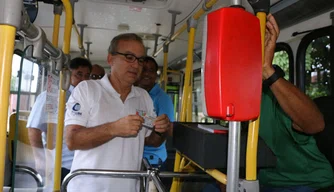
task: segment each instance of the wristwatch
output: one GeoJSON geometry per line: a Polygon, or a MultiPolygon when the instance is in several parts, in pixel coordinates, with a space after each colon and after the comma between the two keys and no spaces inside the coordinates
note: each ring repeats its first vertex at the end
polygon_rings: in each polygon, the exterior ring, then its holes
{"type": "Polygon", "coordinates": [[[263,81],[263,87],[267,87],[268,88],[275,82],[280,78],[283,78],[285,75],[284,71],[277,65],[273,65],[273,67],[275,71],[270,77],[263,81]]]}

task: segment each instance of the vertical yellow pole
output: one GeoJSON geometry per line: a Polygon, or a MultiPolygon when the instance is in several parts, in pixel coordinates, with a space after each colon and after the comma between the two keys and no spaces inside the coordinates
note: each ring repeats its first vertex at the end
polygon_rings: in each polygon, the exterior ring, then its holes
{"type": "MultiPolygon", "coordinates": [[[[192,96],[191,98],[192,90],[192,82],[193,60],[193,52],[195,36],[196,29],[193,27],[191,27],[189,32],[188,43],[188,48],[186,65],[185,76],[184,86],[182,95],[181,108],[181,116],[180,121],[187,121],[191,122],[192,120],[192,96]]],[[[179,178],[173,178],[173,182],[171,187],[171,191],[173,192],[177,192],[179,191],[181,186],[179,178]]],[[[176,169],[175,165],[180,165],[180,163],[181,157],[179,153],[176,153],[174,169],[175,172],[179,171],[179,167],[177,168],[176,169]]]]}
{"type": "MultiPolygon", "coordinates": [[[[61,171],[62,151],[63,132],[64,126],[65,101],[66,91],[60,89],[59,96],[58,113],[57,137],[56,140],[56,157],[55,161],[54,182],[54,192],[59,192],[60,190],[61,183],[60,182],[61,171]]],[[[63,45],[63,50],[64,54],[69,54],[70,50],[70,43],[72,26],[73,18],[72,6],[69,0],[62,0],[66,15],[65,24],[64,40],[63,45]]],[[[60,88],[64,77],[63,76],[63,72],[61,72],[60,75],[60,88]]]]}
{"type": "MultiPolygon", "coordinates": [[[[180,171],[181,155],[179,152],[176,152],[175,156],[174,171],[174,172],[178,172],[180,171]]],[[[170,191],[173,192],[179,192],[180,178],[173,178],[172,186],[171,187],[170,191]]]]}
{"type": "Polygon", "coordinates": [[[187,59],[186,63],[185,76],[184,86],[182,96],[181,116],[180,121],[185,121],[190,118],[187,118],[187,114],[191,113],[191,111],[187,113],[187,106],[192,105],[192,101],[188,100],[189,96],[189,92],[192,92],[192,90],[190,90],[192,86],[192,76],[191,76],[193,68],[193,52],[195,36],[196,29],[192,27],[189,32],[188,45],[187,59]]]}
{"type": "MultiPolygon", "coordinates": [[[[52,42],[53,46],[58,47],[59,36],[60,20],[60,15],[58,14],[54,14],[54,22],[53,31],[52,42]]],[[[47,149],[53,149],[53,136],[54,130],[52,124],[48,123],[47,128],[47,149]]],[[[50,118],[49,116],[48,118],[50,118]]]]}
{"type": "MultiPolygon", "coordinates": [[[[195,36],[196,29],[192,27],[191,27],[189,32],[188,43],[187,61],[186,64],[185,78],[183,91],[181,101],[180,121],[191,121],[192,117],[192,97],[193,96],[188,93],[192,94],[192,76],[193,69],[192,71],[193,61],[193,52],[195,36]],[[185,111],[190,108],[191,109],[187,112],[185,111]]],[[[173,178],[173,181],[170,192],[178,192],[180,189],[180,179],[178,178],[173,178]]],[[[181,158],[181,154],[177,153],[176,152],[174,167],[174,172],[178,172],[179,170],[181,158]]],[[[184,24],[176,33],[172,35],[171,40],[175,40],[177,36],[179,36],[183,31],[187,29],[187,24],[184,24]]],[[[194,14],[193,19],[198,20],[205,12],[206,11],[202,8],[194,14]]],[[[206,2],[205,7],[210,8],[218,1],[216,0],[210,0],[206,2]]],[[[161,48],[153,55],[157,55],[160,52],[162,48],[161,48]]]]}
{"type": "MultiPolygon", "coordinates": [[[[256,180],[257,176],[257,153],[258,143],[259,125],[260,117],[259,115],[258,119],[250,122],[249,127],[247,143],[246,162],[246,180],[256,180]]],[[[262,12],[260,12],[256,14],[260,21],[261,32],[262,52],[262,64],[264,61],[264,41],[265,37],[266,21],[266,13],[262,12]]]]}
{"type": "Polygon", "coordinates": [[[192,122],[192,95],[193,85],[192,87],[193,78],[192,80],[193,74],[192,76],[193,71],[191,71],[191,86],[190,84],[189,89],[187,103],[187,110],[186,121],[188,122],[192,122]]]}
{"type": "Polygon", "coordinates": [[[10,93],[11,71],[12,62],[14,47],[16,29],[14,26],[4,25],[0,25],[0,60],[1,64],[0,71],[0,88],[1,94],[0,117],[0,124],[1,122],[0,129],[0,191],[2,191],[4,183],[4,174],[6,146],[7,124],[8,119],[8,115],[9,97],[10,93]]]}
{"type": "Polygon", "coordinates": [[[58,47],[59,37],[60,20],[61,15],[59,14],[54,14],[54,24],[53,31],[52,44],[56,47],[58,47]]]}

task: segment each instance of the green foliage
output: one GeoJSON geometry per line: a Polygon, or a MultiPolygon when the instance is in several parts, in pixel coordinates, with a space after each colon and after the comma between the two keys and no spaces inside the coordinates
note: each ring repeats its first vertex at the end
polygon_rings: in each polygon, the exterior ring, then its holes
{"type": "Polygon", "coordinates": [[[281,67],[285,73],[284,79],[289,80],[289,59],[288,55],[286,51],[277,51],[279,52],[275,52],[274,58],[273,60],[273,64],[275,64],[281,67]]]}
{"type": "Polygon", "coordinates": [[[305,86],[306,94],[313,98],[329,95],[330,93],[330,85],[329,87],[330,79],[330,60],[329,56],[330,52],[330,40],[329,36],[325,36],[316,39],[311,42],[306,51],[305,66],[306,73],[305,74],[305,86]]]}
{"type": "MultiPolygon", "coordinates": [[[[329,95],[330,93],[330,85],[329,87],[330,79],[330,60],[329,56],[330,52],[330,36],[325,36],[316,39],[311,42],[307,48],[305,56],[305,88],[306,94],[310,96],[312,99],[317,97],[329,95]]],[[[289,80],[289,62],[288,55],[286,51],[275,52],[273,63],[279,65],[285,72],[285,79],[289,80]]]]}

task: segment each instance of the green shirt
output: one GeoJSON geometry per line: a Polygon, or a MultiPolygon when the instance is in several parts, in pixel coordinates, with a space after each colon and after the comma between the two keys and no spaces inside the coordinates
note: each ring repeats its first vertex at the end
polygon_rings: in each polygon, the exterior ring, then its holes
{"type": "Polygon", "coordinates": [[[281,108],[278,103],[272,92],[268,89],[262,93],[261,113],[259,134],[276,156],[277,158],[277,163],[275,168],[266,169],[260,170],[259,179],[260,184],[265,186],[272,187],[303,186],[307,186],[315,188],[320,188],[329,186],[334,184],[334,178],[332,169],[330,164],[324,155],[318,150],[315,139],[311,136],[298,132],[293,129],[291,120],[281,108]]]}

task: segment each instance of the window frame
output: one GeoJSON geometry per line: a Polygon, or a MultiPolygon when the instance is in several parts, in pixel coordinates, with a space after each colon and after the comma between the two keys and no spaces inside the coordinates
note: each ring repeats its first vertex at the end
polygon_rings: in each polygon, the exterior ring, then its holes
{"type": "Polygon", "coordinates": [[[292,49],[290,45],[286,43],[282,42],[280,42],[276,44],[276,46],[275,53],[280,51],[284,51],[288,54],[289,70],[289,80],[292,84],[293,83],[295,82],[294,63],[294,57],[292,49]]]}
{"type": "MultiPolygon", "coordinates": [[[[330,36],[330,39],[332,39],[330,35],[331,33],[331,26],[327,26],[327,27],[320,28],[315,30],[304,36],[299,44],[297,51],[296,62],[296,71],[297,69],[296,78],[297,82],[296,80],[297,87],[303,91],[305,94],[305,85],[306,75],[305,71],[306,57],[306,51],[311,42],[316,39],[319,38],[326,36],[330,36]]],[[[330,90],[333,90],[333,86],[332,82],[333,76],[331,73],[330,78],[330,82],[331,82],[330,86],[330,90]]],[[[333,69],[334,65],[331,65],[330,70],[333,71],[333,69]]],[[[330,46],[333,47],[332,45],[332,41],[330,41],[330,46]]],[[[332,61],[331,57],[329,61],[332,61]]]]}

